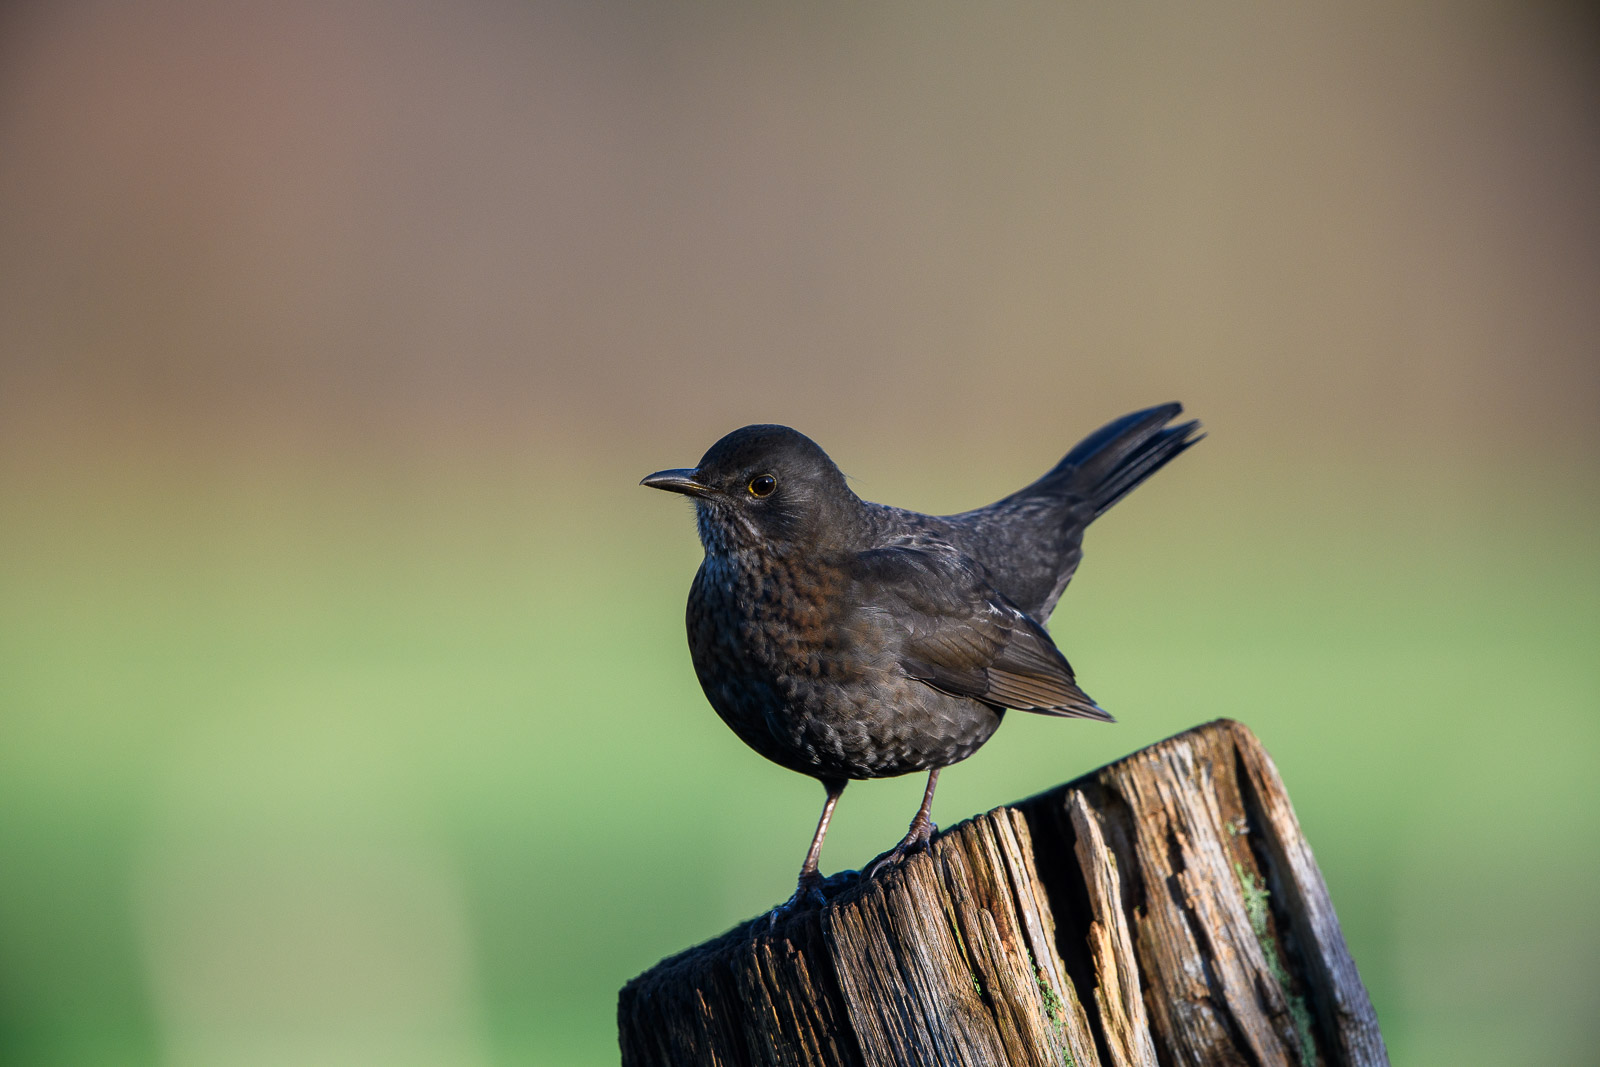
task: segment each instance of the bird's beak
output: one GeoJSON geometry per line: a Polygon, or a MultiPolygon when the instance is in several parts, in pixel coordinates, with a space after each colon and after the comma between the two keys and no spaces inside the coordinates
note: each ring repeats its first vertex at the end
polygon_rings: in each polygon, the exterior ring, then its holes
{"type": "Polygon", "coordinates": [[[672,469],[656,472],[642,479],[640,485],[696,497],[708,497],[713,495],[715,490],[696,479],[697,471],[693,469],[672,469]]]}

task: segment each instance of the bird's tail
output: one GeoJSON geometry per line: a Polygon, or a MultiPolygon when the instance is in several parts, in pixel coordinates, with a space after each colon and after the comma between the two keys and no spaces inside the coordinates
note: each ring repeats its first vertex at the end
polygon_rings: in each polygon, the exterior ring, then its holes
{"type": "Polygon", "coordinates": [[[1183,411],[1180,403],[1169,403],[1123,416],[1094,432],[1071,450],[1040,482],[1066,482],[1074,493],[1093,502],[1097,518],[1145,479],[1204,437],[1197,419],[1172,426],[1166,425],[1183,411]]]}

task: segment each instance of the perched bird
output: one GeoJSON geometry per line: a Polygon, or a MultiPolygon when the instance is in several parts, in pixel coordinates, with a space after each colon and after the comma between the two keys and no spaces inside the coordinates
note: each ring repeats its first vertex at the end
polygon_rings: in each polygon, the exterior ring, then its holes
{"type": "Polygon", "coordinates": [[[808,437],[781,425],[750,425],[713,444],[696,467],[651,473],[640,484],[692,497],[705,556],[689,592],[686,624],[694,668],[711,706],[743,741],[767,759],[821,781],[827,798],[788,910],[820,894],[819,856],[829,820],[847,782],[928,771],[926,793],[905,837],[867,873],[927,845],[935,829],[929,815],[939,770],[975,753],[999,727],[1005,709],[1112,721],[1076,683],[1072,669],[1043,626],[1079,563],[1084,529],[1125,494],[1201,438],[1196,421],[1169,425],[1183,410],[1173,403],[1126,415],[1090,435],[1036,482],[988,506],[956,515],[933,516],[861,500],[826,453],[808,437]]]}

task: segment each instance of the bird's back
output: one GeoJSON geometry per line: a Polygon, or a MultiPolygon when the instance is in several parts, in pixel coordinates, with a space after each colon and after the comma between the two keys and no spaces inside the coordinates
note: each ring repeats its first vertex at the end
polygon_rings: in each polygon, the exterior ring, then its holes
{"type": "Polygon", "coordinates": [[[1030,485],[988,506],[954,515],[934,516],[877,504],[866,504],[866,518],[875,538],[885,541],[912,532],[946,541],[985,567],[996,589],[1038,621],[1047,619],[1081,561],[1083,533],[1087,526],[1115,502],[1201,438],[1198,421],[1167,425],[1182,412],[1181,404],[1171,403],[1123,416],[1085,438],[1050,471],[1030,485]]]}
{"type": "Polygon", "coordinates": [[[906,534],[920,534],[948,543],[984,566],[996,590],[1039,620],[1045,619],[1080,560],[1082,533],[1088,521],[1080,502],[1066,495],[1022,497],[1011,496],[982,508],[954,515],[934,516],[882,505],[868,505],[874,519],[875,537],[881,543],[906,534]]]}

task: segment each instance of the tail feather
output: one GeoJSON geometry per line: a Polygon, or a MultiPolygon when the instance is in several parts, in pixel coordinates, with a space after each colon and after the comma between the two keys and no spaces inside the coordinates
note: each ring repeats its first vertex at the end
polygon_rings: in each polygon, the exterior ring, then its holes
{"type": "Polygon", "coordinates": [[[1094,432],[1068,453],[1046,479],[1068,478],[1075,491],[1092,502],[1097,518],[1139,484],[1203,437],[1197,419],[1173,426],[1165,425],[1182,412],[1181,403],[1169,403],[1124,416],[1094,432]]]}

